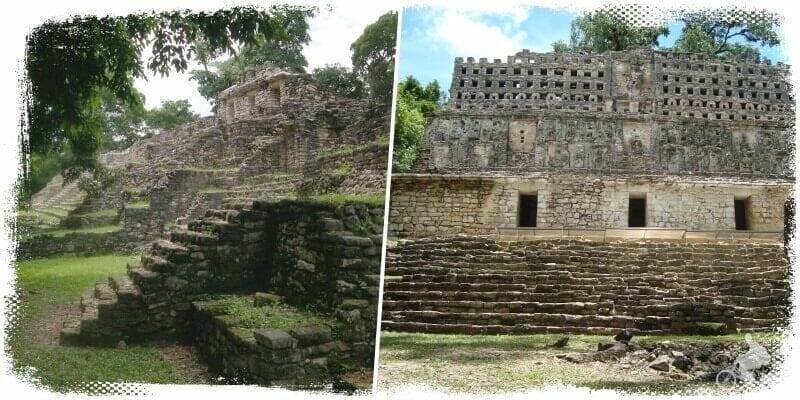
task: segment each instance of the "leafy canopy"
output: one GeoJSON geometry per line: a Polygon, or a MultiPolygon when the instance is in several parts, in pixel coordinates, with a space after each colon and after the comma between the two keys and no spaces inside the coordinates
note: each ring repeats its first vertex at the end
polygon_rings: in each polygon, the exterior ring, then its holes
{"type": "Polygon", "coordinates": [[[435,80],[424,86],[413,76],[407,76],[398,86],[395,128],[393,171],[400,172],[408,172],[416,160],[424,133],[426,123],[425,114],[432,112],[440,105],[444,98],[444,93],[440,89],[439,83],[435,80]]]}
{"type": "Polygon", "coordinates": [[[781,44],[776,30],[779,24],[778,20],[775,16],[764,13],[757,13],[744,16],[734,16],[730,18],[711,19],[703,15],[692,15],[682,19],[685,24],[680,36],[676,41],[674,49],[680,51],[702,53],[712,57],[727,58],[746,56],[757,58],[760,54],[754,43],[764,47],[771,47],[781,44]],[[738,38],[744,39],[744,43],[733,42],[738,38]]]}
{"type": "Polygon", "coordinates": [[[365,98],[366,92],[364,83],[356,72],[352,71],[338,63],[331,65],[326,64],[324,67],[314,69],[312,73],[314,79],[323,86],[341,96],[349,98],[365,98]]]}
{"type": "Polygon", "coordinates": [[[56,152],[68,145],[73,155],[72,166],[64,175],[68,179],[76,177],[81,170],[98,168],[95,157],[102,143],[102,91],[107,90],[125,104],[135,106],[142,103],[133,86],[134,78],[146,78],[142,53],[149,45],[152,50],[145,67],[156,74],[167,75],[171,71],[185,72],[190,59],[198,54],[198,43],[203,42],[205,55],[216,52],[234,53],[236,48],[247,45],[256,46],[260,41],[289,42],[295,40],[285,24],[286,15],[296,12],[312,14],[313,8],[290,6],[275,6],[268,9],[252,7],[239,7],[211,12],[181,11],[133,14],[123,17],[75,17],[64,22],[49,21],[34,29],[27,39],[25,67],[28,81],[26,108],[27,114],[26,135],[23,139],[23,154],[56,152]]]}
{"type": "Polygon", "coordinates": [[[351,59],[355,71],[359,73],[367,84],[371,97],[386,104],[391,103],[394,75],[396,43],[397,20],[398,16],[397,12],[391,11],[379,17],[377,21],[365,27],[364,31],[351,45],[352,54],[351,59]]]}
{"type": "MultiPolygon", "coordinates": [[[[571,35],[569,47],[576,50],[585,49],[592,49],[599,52],[603,52],[608,50],[619,51],[637,47],[653,47],[658,46],[658,38],[663,35],[668,35],[669,31],[666,25],[651,27],[638,27],[633,25],[616,15],[614,9],[602,9],[576,18],[571,25],[571,35]]],[[[564,42],[559,41],[553,44],[554,51],[563,52],[568,48],[564,42]]]]}
{"type": "Polygon", "coordinates": [[[155,108],[146,112],[145,119],[148,128],[154,130],[161,132],[171,130],[188,123],[195,121],[199,118],[198,114],[191,111],[191,106],[188,100],[183,99],[179,100],[168,100],[162,101],[160,107],[155,108]]]}
{"type": "Polygon", "coordinates": [[[308,65],[308,61],[302,53],[303,46],[309,43],[310,39],[308,19],[313,16],[313,11],[308,11],[304,9],[286,9],[280,15],[280,26],[287,34],[286,38],[281,40],[267,40],[263,35],[259,35],[255,44],[247,44],[242,47],[238,54],[223,61],[217,62],[211,61],[224,54],[219,51],[213,51],[209,43],[201,41],[197,57],[204,69],[191,70],[190,74],[198,83],[198,91],[205,98],[213,102],[221,91],[235,84],[237,80],[247,69],[260,67],[268,62],[278,67],[302,73],[308,65]],[[208,70],[210,65],[216,70],[208,70]]]}

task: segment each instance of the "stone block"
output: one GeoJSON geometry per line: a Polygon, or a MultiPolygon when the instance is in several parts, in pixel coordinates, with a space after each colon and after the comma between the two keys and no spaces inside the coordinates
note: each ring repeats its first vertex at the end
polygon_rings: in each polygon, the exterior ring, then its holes
{"type": "Polygon", "coordinates": [[[293,338],[290,334],[284,331],[267,328],[263,328],[253,331],[257,343],[269,349],[289,349],[297,347],[297,340],[293,338]]]}
{"type": "Polygon", "coordinates": [[[290,330],[291,335],[298,340],[299,345],[304,346],[314,345],[323,343],[330,342],[331,338],[331,328],[327,326],[316,324],[297,326],[290,330]]]}
{"type": "Polygon", "coordinates": [[[273,293],[256,292],[254,296],[254,307],[261,307],[267,305],[275,304],[279,303],[283,301],[282,297],[273,293]]]}

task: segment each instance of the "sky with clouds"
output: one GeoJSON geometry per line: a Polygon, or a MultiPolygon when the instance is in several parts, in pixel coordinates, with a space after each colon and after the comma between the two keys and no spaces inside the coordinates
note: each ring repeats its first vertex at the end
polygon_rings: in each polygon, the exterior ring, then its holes
{"type": "MultiPolygon", "coordinates": [[[[496,58],[503,59],[523,49],[539,52],[546,52],[552,49],[551,44],[558,40],[569,41],[571,21],[582,12],[574,9],[519,6],[501,7],[468,10],[439,7],[408,7],[403,10],[399,63],[399,78],[413,75],[424,84],[436,79],[444,90],[449,89],[454,57],[496,58]]],[[[660,46],[672,46],[682,30],[682,23],[672,21],[668,25],[671,34],[660,39],[660,46]]],[[[762,55],[774,61],[787,62],[786,57],[780,47],[761,49],[762,55]]]]}
{"type": "MultiPolygon", "coordinates": [[[[391,8],[380,2],[361,3],[361,4],[344,2],[329,6],[321,6],[318,14],[309,21],[311,42],[304,48],[303,53],[309,62],[308,71],[326,64],[340,63],[345,66],[351,67],[350,44],[360,36],[366,26],[375,21],[391,8]]],[[[145,95],[147,108],[158,107],[163,100],[188,99],[195,112],[205,115],[211,115],[211,105],[198,93],[196,81],[189,80],[189,74],[172,73],[167,77],[154,76],[148,71],[147,80],[137,79],[135,83],[137,89],[145,95]]],[[[197,63],[190,63],[189,70],[201,68],[197,63]]],[[[148,53],[144,52],[142,56],[146,57],[148,53]]]]}

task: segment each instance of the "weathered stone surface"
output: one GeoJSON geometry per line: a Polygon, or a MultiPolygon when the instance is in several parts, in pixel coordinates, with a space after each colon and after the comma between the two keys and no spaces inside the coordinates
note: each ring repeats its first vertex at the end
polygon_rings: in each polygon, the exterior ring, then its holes
{"type": "Polygon", "coordinates": [[[256,292],[254,296],[254,307],[261,307],[267,305],[279,303],[283,300],[281,297],[273,293],[256,292]]]}
{"type": "Polygon", "coordinates": [[[297,340],[287,333],[288,332],[273,329],[263,328],[254,331],[254,336],[257,342],[258,343],[270,349],[279,349],[294,348],[297,344],[297,340]]]}
{"type": "Polygon", "coordinates": [[[671,359],[665,355],[660,355],[655,360],[648,364],[649,367],[656,370],[664,372],[670,372],[670,367],[671,359]]]}
{"type": "Polygon", "coordinates": [[[291,335],[298,340],[299,344],[305,346],[325,343],[331,341],[331,331],[330,327],[322,325],[303,325],[295,327],[290,330],[291,335]]]}

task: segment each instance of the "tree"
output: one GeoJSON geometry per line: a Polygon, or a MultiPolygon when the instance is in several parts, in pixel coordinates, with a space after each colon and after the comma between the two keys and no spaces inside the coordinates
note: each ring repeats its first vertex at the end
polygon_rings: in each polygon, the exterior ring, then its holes
{"type": "Polygon", "coordinates": [[[752,44],[771,47],[781,44],[776,30],[778,23],[777,18],[767,14],[751,15],[747,18],[736,17],[731,19],[713,18],[707,15],[693,15],[683,19],[684,27],[673,48],[678,51],[702,53],[717,58],[726,58],[742,56],[759,57],[759,51],[752,44]],[[731,41],[737,38],[744,39],[745,43],[736,43],[731,41]]]}
{"type": "Polygon", "coordinates": [[[552,44],[554,52],[563,52],[571,49],[574,50],[591,49],[598,52],[602,52],[610,50],[619,51],[639,47],[653,47],[658,46],[658,38],[663,35],[669,35],[669,30],[665,25],[652,27],[637,27],[619,17],[613,9],[603,9],[581,16],[572,21],[570,43],[568,47],[563,41],[558,41],[552,44]]]}
{"type": "Polygon", "coordinates": [[[312,73],[315,80],[325,87],[341,96],[349,98],[364,98],[366,94],[365,85],[357,73],[345,67],[338,63],[331,65],[326,64],[324,67],[314,69],[312,73]]]}
{"type": "Polygon", "coordinates": [[[213,103],[221,91],[235,84],[241,75],[249,68],[257,68],[269,63],[281,68],[296,72],[305,72],[308,62],[302,52],[303,45],[308,44],[310,40],[308,20],[312,15],[299,9],[292,9],[284,12],[282,19],[282,29],[288,33],[288,40],[271,41],[259,34],[256,44],[245,44],[237,55],[221,62],[212,62],[214,58],[221,56],[220,52],[214,52],[206,42],[200,44],[197,58],[204,68],[190,71],[191,79],[198,81],[198,91],[205,98],[213,103]],[[209,70],[209,66],[214,67],[215,71],[209,70]]]}
{"type": "Polygon", "coordinates": [[[439,88],[439,83],[435,80],[424,86],[413,76],[408,76],[398,84],[397,104],[396,113],[393,170],[399,172],[408,172],[416,160],[419,150],[419,146],[423,137],[426,122],[425,114],[433,112],[443,98],[444,94],[439,88]]]}
{"type": "Polygon", "coordinates": [[[371,97],[386,104],[391,103],[394,76],[397,22],[397,12],[392,11],[383,15],[375,22],[367,26],[359,37],[351,45],[352,55],[351,59],[355,70],[361,75],[368,86],[371,97]]]}
{"type": "Polygon", "coordinates": [[[161,106],[147,111],[145,115],[145,119],[148,129],[158,130],[160,132],[171,130],[176,128],[181,125],[195,121],[199,118],[199,115],[191,111],[191,106],[188,100],[182,99],[180,100],[168,100],[162,101],[161,106]]]}
{"type": "MultiPolygon", "coordinates": [[[[142,103],[134,90],[133,79],[144,76],[145,65],[141,59],[142,51],[150,45],[153,51],[145,67],[164,76],[173,70],[183,72],[198,49],[196,45],[202,40],[207,44],[206,53],[221,52],[235,53],[235,47],[257,44],[260,39],[277,42],[294,40],[284,23],[286,15],[296,12],[313,14],[314,8],[275,5],[267,10],[253,7],[238,7],[209,13],[184,11],[134,14],[123,17],[77,17],[61,22],[49,21],[34,29],[27,38],[26,59],[27,94],[26,99],[27,123],[22,145],[22,155],[55,153],[68,145],[74,157],[64,174],[66,179],[75,179],[83,170],[100,168],[95,157],[102,144],[102,111],[101,90],[107,90],[124,103],[133,106],[142,103]]],[[[27,180],[27,166],[23,171],[27,180]]]]}
{"type": "Polygon", "coordinates": [[[102,128],[102,149],[107,150],[122,150],[130,146],[142,137],[144,130],[145,117],[146,111],[144,107],[144,96],[136,90],[135,95],[140,99],[132,106],[121,101],[112,93],[106,89],[102,89],[100,93],[102,104],[103,119],[102,128]]]}

